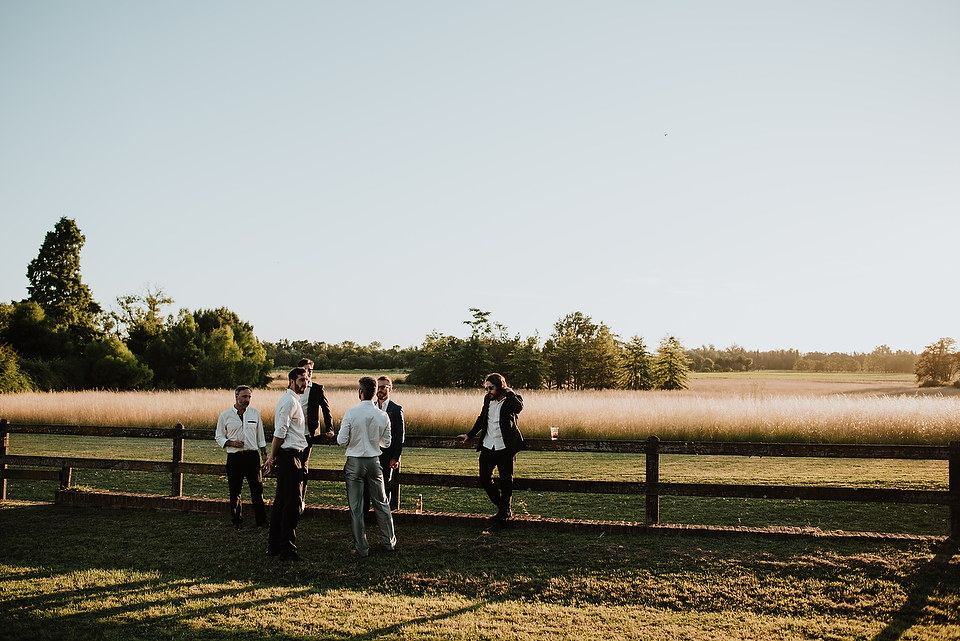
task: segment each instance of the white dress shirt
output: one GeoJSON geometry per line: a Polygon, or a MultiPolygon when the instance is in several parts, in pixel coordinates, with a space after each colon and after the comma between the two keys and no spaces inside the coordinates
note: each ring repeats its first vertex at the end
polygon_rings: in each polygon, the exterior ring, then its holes
{"type": "Polygon", "coordinates": [[[219,415],[215,435],[216,441],[221,448],[225,448],[228,454],[244,451],[253,451],[266,446],[260,410],[247,406],[241,419],[235,406],[224,411],[219,415]],[[227,441],[242,441],[244,446],[240,448],[232,446],[225,446],[227,441]]]}
{"type": "Polygon", "coordinates": [[[501,410],[504,398],[500,400],[491,400],[488,406],[488,411],[487,418],[488,424],[486,433],[483,440],[482,446],[487,449],[492,450],[501,450],[506,448],[500,425],[501,410]]]}
{"type": "Polygon", "coordinates": [[[300,404],[300,397],[293,390],[288,388],[286,392],[277,403],[275,410],[274,438],[283,439],[282,449],[304,450],[307,446],[307,440],[305,420],[304,414],[300,404]]]}
{"type": "Polygon", "coordinates": [[[379,457],[382,448],[390,447],[391,441],[390,421],[387,414],[376,407],[372,400],[363,400],[359,405],[346,411],[343,416],[337,438],[338,444],[342,446],[347,445],[346,456],[360,458],[379,457]]]}

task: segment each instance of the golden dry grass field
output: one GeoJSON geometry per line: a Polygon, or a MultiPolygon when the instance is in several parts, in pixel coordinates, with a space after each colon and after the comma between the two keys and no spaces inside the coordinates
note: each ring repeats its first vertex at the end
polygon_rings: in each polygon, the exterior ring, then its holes
{"type": "MultiPolygon", "coordinates": [[[[525,403],[520,426],[527,438],[548,438],[550,425],[559,427],[561,438],[643,439],[654,434],[665,440],[730,440],[753,441],[938,444],[960,439],[960,388],[918,389],[909,375],[839,374],[811,374],[788,372],[755,373],[693,376],[688,390],[675,392],[521,390],[525,403]]],[[[14,423],[145,426],[173,426],[179,422],[192,429],[214,428],[218,414],[234,402],[231,390],[191,390],[168,392],[104,392],[100,391],[0,394],[0,417],[14,423]]],[[[456,435],[471,427],[482,405],[482,391],[422,389],[397,385],[392,398],[403,406],[410,435],[456,435]]],[[[359,373],[318,373],[314,378],[325,386],[335,422],[357,402],[356,385],[359,373]]],[[[272,427],[273,408],[284,391],[282,379],[266,389],[255,391],[252,405],[261,409],[267,428],[272,427]]]]}

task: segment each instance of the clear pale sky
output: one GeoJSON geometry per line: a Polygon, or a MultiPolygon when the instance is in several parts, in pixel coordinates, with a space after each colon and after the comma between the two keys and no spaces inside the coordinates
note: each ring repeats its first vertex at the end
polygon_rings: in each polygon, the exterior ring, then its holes
{"type": "Polygon", "coordinates": [[[668,333],[690,348],[705,344],[808,351],[870,351],[878,345],[917,351],[944,335],[960,339],[960,298],[957,293],[960,214],[960,1],[811,1],[387,2],[0,2],[0,301],[26,298],[26,267],[61,216],[74,218],[86,237],[81,273],[97,301],[109,309],[117,297],[158,285],[177,302],[167,310],[230,307],[261,337],[418,346],[431,330],[465,337],[471,306],[488,311],[513,334],[548,336],[560,317],[579,310],[626,339],[638,333],[653,347],[668,333]]]}

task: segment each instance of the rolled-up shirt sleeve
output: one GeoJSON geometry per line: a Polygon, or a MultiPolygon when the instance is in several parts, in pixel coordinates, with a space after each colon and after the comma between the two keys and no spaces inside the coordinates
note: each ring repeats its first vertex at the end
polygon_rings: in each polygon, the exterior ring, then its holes
{"type": "Polygon", "coordinates": [[[225,414],[221,413],[218,418],[215,434],[215,439],[220,448],[224,448],[227,440],[225,414]]]}

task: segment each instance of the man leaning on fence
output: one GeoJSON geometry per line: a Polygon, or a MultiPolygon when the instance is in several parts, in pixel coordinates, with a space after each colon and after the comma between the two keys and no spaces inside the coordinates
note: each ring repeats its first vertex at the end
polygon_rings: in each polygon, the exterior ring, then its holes
{"type": "Polygon", "coordinates": [[[480,438],[476,448],[479,452],[479,472],[480,482],[492,502],[497,508],[497,512],[489,517],[486,531],[493,532],[503,529],[512,515],[511,503],[515,456],[520,451],[527,448],[518,427],[517,415],[523,410],[523,401],[521,396],[508,387],[503,376],[497,373],[492,373],[486,377],[484,384],[485,393],[482,410],[470,432],[458,436],[464,442],[479,434],[480,438]],[[493,468],[499,469],[499,488],[493,479],[493,468]]]}
{"type": "Polygon", "coordinates": [[[300,396],[306,388],[306,371],[298,367],[288,373],[288,389],[276,405],[274,431],[270,456],[265,463],[264,469],[266,473],[276,469],[277,482],[276,493],[271,512],[271,521],[267,555],[291,561],[301,561],[306,560],[296,552],[296,528],[304,508],[304,473],[302,455],[307,445],[307,433],[304,416],[300,403],[300,396]]]}
{"type": "Polygon", "coordinates": [[[249,407],[252,397],[252,390],[249,386],[241,385],[235,389],[235,405],[219,414],[215,435],[217,444],[227,452],[226,470],[229,490],[231,519],[235,529],[240,530],[243,524],[241,495],[244,479],[248,482],[257,526],[262,527],[268,526],[263,494],[263,487],[260,456],[266,460],[266,445],[261,416],[258,409],[249,407]]]}

